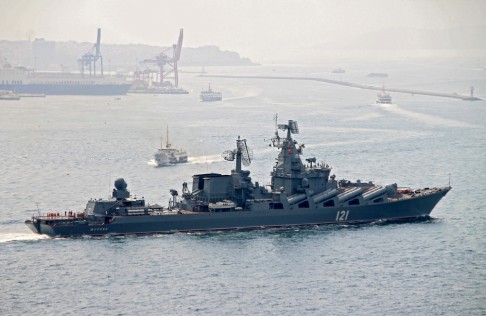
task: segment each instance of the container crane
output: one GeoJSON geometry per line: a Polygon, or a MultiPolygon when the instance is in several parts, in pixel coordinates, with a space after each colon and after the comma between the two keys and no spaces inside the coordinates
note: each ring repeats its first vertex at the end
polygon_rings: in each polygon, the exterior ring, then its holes
{"type": "Polygon", "coordinates": [[[101,30],[102,29],[98,28],[97,33],[97,40],[90,50],[81,57],[78,61],[80,65],[82,78],[84,77],[85,71],[89,71],[89,77],[96,76],[96,65],[99,59],[100,63],[100,73],[103,78],[103,59],[100,50],[101,30]]]}
{"type": "Polygon", "coordinates": [[[162,86],[169,84],[170,86],[170,82],[166,83],[166,79],[174,79],[174,86],[178,88],[178,68],[177,64],[180,59],[183,37],[183,29],[180,29],[179,37],[177,43],[166,49],[152,59],[145,59],[142,63],[147,63],[156,64],[159,68],[159,85],[162,86]],[[169,50],[172,50],[172,54],[168,53],[169,50]]]}

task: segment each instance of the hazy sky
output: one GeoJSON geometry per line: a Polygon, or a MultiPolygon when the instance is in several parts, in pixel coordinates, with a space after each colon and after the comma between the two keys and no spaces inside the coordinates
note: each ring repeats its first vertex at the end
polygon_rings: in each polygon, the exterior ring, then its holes
{"type": "Polygon", "coordinates": [[[327,43],[358,40],[363,35],[383,29],[406,27],[411,28],[445,29],[452,27],[477,27],[486,25],[486,0],[310,0],[175,0],[171,1],[161,0],[0,0],[0,40],[26,40],[29,33],[35,38],[59,41],[70,40],[92,42],[96,41],[96,28],[102,28],[102,43],[137,43],[161,46],[167,46],[176,42],[179,28],[184,28],[184,47],[196,47],[206,45],[218,45],[221,49],[235,51],[258,62],[283,61],[311,58],[321,50],[325,49],[327,43]]]}

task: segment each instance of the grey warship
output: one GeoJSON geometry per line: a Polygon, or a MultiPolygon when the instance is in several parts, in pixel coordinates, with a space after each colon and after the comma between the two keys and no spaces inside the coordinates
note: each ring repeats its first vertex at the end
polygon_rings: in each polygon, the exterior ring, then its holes
{"type": "Polygon", "coordinates": [[[331,173],[331,167],[324,163],[317,163],[314,157],[302,159],[304,146],[293,139],[293,135],[299,133],[297,122],[290,119],[286,125],[275,122],[276,130],[270,145],[280,150],[271,174],[271,184],[265,187],[251,180],[250,171],[241,168],[250,164],[252,158],[245,139],[237,139],[235,149],[223,152],[224,160],[235,161],[235,168],[228,174],[211,173],[197,174],[192,177],[192,187],[183,182],[181,194],[176,190],[170,190],[171,198],[167,207],[149,204],[143,199],[131,197],[125,181],[121,178],[115,181],[112,198],[90,200],[83,212],[36,214],[24,222],[33,232],[54,237],[76,237],[87,236],[192,232],[334,224],[356,224],[380,221],[411,221],[428,216],[437,203],[449,192],[451,186],[417,189],[398,189],[397,184],[379,185],[369,182],[338,180],[331,173]],[[285,131],[286,137],[279,137],[279,130],[285,131]]]}

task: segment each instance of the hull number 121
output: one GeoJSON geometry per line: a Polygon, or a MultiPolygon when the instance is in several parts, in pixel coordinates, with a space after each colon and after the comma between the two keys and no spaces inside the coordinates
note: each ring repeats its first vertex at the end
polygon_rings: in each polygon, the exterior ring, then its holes
{"type": "Polygon", "coordinates": [[[342,211],[337,211],[336,217],[336,221],[346,221],[348,217],[349,213],[349,210],[340,210],[342,211]]]}

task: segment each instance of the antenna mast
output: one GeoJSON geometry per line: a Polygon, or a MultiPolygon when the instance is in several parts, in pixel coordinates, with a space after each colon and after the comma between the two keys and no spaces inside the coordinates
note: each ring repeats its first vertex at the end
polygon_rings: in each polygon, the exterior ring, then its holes
{"type": "Polygon", "coordinates": [[[167,124],[166,137],[166,148],[170,148],[169,137],[169,131],[168,126],[167,124]]]}

